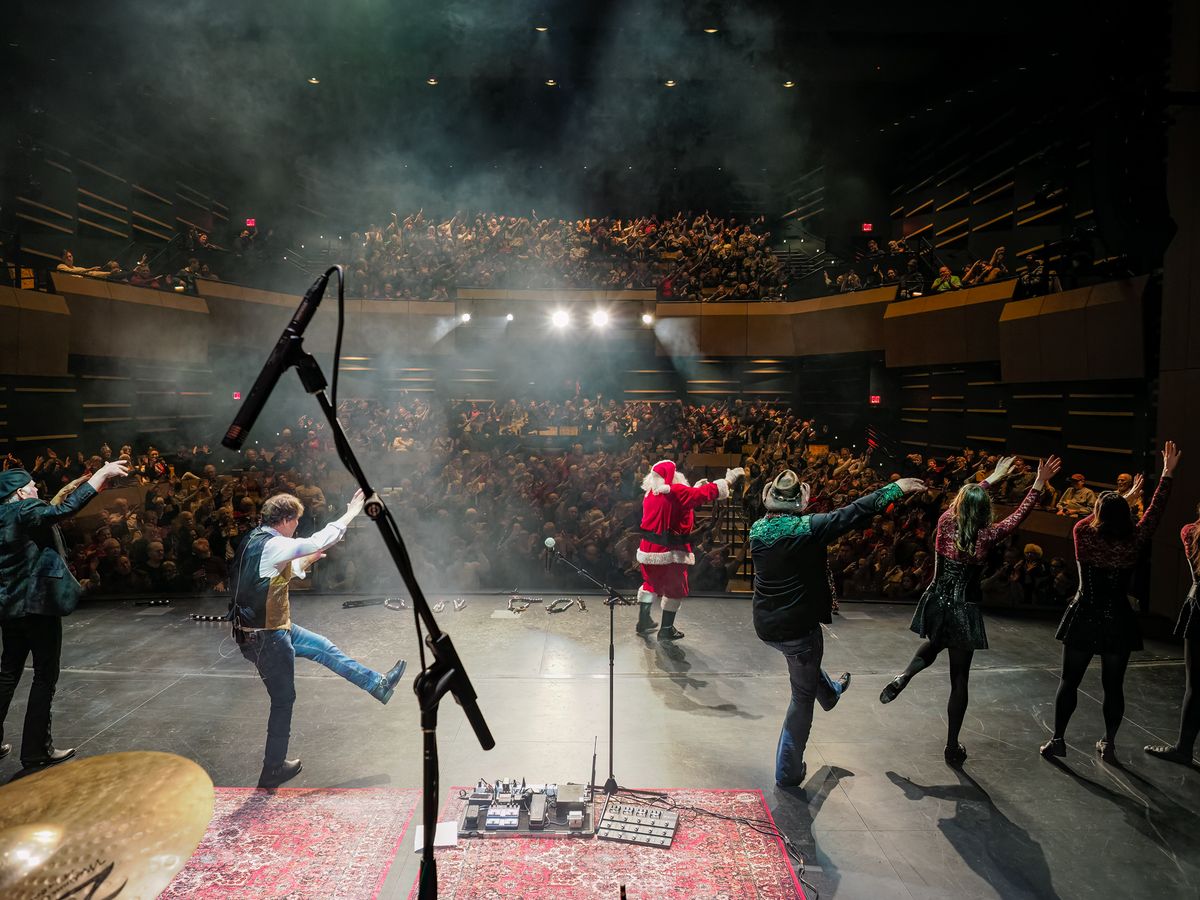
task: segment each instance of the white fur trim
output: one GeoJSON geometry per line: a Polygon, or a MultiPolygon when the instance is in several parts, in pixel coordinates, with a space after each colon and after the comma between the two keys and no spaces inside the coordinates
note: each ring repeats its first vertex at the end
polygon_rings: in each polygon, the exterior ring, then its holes
{"type": "Polygon", "coordinates": [[[639,587],[637,594],[638,602],[644,604],[652,604],[658,597],[658,595],[651,591],[647,591],[644,587],[639,587]]]}
{"type": "Polygon", "coordinates": [[[673,484],[680,484],[686,486],[690,486],[690,484],[686,477],[677,469],[673,480],[673,484]]]}
{"type": "Polygon", "coordinates": [[[730,488],[726,479],[718,479],[714,482],[718,489],[718,500],[724,500],[728,498],[730,494],[730,488]]]}
{"type": "Polygon", "coordinates": [[[637,563],[645,565],[661,565],[674,564],[695,565],[694,553],[675,550],[656,552],[643,551],[639,549],[636,554],[637,563]]]}
{"type": "Polygon", "coordinates": [[[662,476],[652,471],[643,479],[642,486],[643,493],[652,493],[661,495],[670,493],[670,487],[662,476]]]}
{"type": "Polygon", "coordinates": [[[665,612],[677,612],[681,607],[684,598],[669,598],[664,596],[662,599],[662,610],[665,612]]]}

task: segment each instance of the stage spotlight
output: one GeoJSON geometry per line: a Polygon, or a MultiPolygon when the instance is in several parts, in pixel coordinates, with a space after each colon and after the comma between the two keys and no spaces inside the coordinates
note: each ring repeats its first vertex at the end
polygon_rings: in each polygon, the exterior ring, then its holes
{"type": "Polygon", "coordinates": [[[508,313],[505,318],[506,318],[506,321],[511,322],[515,319],[512,313],[508,313]]]}
{"type": "Polygon", "coordinates": [[[471,320],[471,314],[468,312],[463,312],[460,316],[460,320],[464,323],[469,323],[471,320]]]}
{"type": "Polygon", "coordinates": [[[653,324],[654,320],[654,316],[649,313],[644,313],[641,317],[643,324],[648,326],[653,324]]]}
{"type": "Polygon", "coordinates": [[[609,315],[603,310],[597,310],[592,313],[591,319],[592,325],[599,328],[607,325],[609,321],[609,315]]]}
{"type": "Polygon", "coordinates": [[[564,328],[569,324],[570,320],[569,313],[564,310],[557,310],[552,314],[551,321],[556,328],[564,328]]]}

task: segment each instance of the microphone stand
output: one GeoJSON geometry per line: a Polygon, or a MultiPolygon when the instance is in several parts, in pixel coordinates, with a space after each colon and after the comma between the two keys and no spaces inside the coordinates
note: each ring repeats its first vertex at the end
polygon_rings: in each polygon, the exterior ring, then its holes
{"type": "Polygon", "coordinates": [[[424,747],[423,796],[424,845],[419,878],[419,900],[433,900],[438,896],[434,839],[438,811],[439,771],[436,733],[439,701],[448,691],[463,709],[483,749],[493,749],[495,742],[477,705],[475,692],[448,634],[441,630],[417,581],[406,547],[390,511],[369,484],[325,391],[327,382],[316,360],[304,350],[302,336],[291,337],[284,360],[284,368],[295,366],[306,392],[314,394],[329,424],[339,457],[367,498],[364,510],[377,525],[384,542],[412,598],[419,638],[422,622],[428,632],[420,649],[421,671],[414,680],[413,688],[419,702],[424,747]],[[430,649],[434,660],[426,664],[425,646],[430,649]]]}
{"type": "Polygon", "coordinates": [[[615,640],[615,606],[620,605],[634,605],[636,601],[625,597],[608,585],[598,580],[585,570],[567,558],[555,547],[550,547],[546,549],[550,556],[551,569],[554,561],[560,561],[570,567],[577,573],[605,592],[607,598],[604,602],[609,609],[610,629],[608,655],[609,683],[609,773],[604,788],[604,793],[611,796],[620,790],[614,771],[614,730],[615,640]]]}

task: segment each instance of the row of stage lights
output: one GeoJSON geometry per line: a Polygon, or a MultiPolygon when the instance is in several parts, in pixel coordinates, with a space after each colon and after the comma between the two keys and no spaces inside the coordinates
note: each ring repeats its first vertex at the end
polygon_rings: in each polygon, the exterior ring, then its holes
{"type": "MultiPolygon", "coordinates": [[[[552,326],[559,329],[564,329],[570,326],[572,319],[568,311],[560,309],[550,314],[549,321],[552,326]]],[[[608,313],[603,310],[594,310],[590,317],[591,325],[595,328],[603,328],[608,326],[612,320],[608,313]]],[[[640,318],[643,325],[650,326],[654,324],[654,316],[649,313],[643,313],[640,318]]],[[[466,324],[472,322],[472,314],[468,312],[462,312],[459,317],[461,323],[466,324]]],[[[511,312],[505,315],[505,322],[514,322],[514,316],[511,312]]]]}

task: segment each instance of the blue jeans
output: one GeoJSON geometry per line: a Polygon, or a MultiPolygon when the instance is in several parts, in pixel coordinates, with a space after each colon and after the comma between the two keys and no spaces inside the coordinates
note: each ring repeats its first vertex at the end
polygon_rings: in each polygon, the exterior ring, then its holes
{"type": "Polygon", "coordinates": [[[775,780],[779,785],[798,785],[805,773],[803,758],[812,725],[814,701],[819,702],[828,711],[841,693],[841,687],[821,667],[823,655],[823,632],[819,625],[803,637],[781,642],[766,642],[786,655],[791,692],[791,698],[778,741],[775,780]]]}
{"type": "Polygon", "coordinates": [[[287,756],[293,705],[295,701],[294,662],[296,657],[307,658],[319,663],[359,687],[369,692],[381,683],[383,676],[350,658],[325,637],[293,624],[287,629],[248,633],[248,640],[240,646],[243,656],[255,665],[271,699],[264,764],[264,769],[280,765],[287,756]]]}

